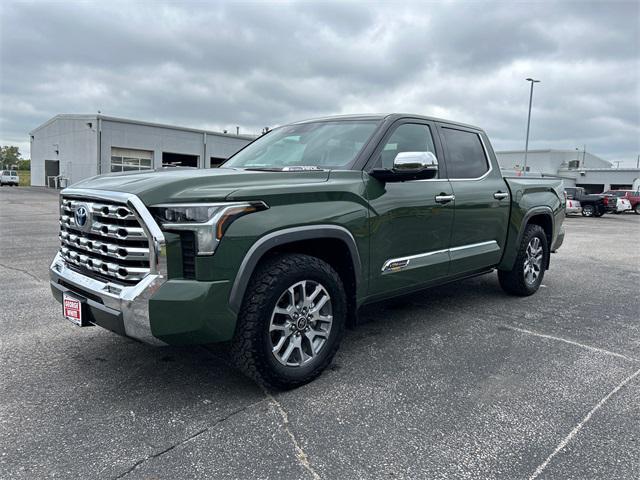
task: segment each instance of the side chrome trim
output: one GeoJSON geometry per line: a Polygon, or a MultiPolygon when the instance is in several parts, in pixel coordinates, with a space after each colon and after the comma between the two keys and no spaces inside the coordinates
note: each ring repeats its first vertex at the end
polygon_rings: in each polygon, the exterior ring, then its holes
{"type": "Polygon", "coordinates": [[[500,250],[498,243],[494,240],[482,242],[417,254],[415,255],[390,259],[384,262],[381,270],[383,274],[393,273],[407,269],[416,268],[433,265],[474,255],[489,253],[500,250]]]}
{"type": "Polygon", "coordinates": [[[128,336],[152,345],[165,345],[165,343],[153,336],[151,330],[149,312],[149,300],[167,279],[166,242],[162,232],[142,201],[134,194],[89,189],[67,188],[60,193],[66,197],[74,197],[110,200],[126,204],[131,210],[142,227],[149,242],[150,272],[135,285],[127,286],[107,282],[81,274],[69,268],[59,251],[50,266],[50,282],[58,286],[60,280],[99,297],[105,307],[122,312],[125,331],[128,336]]]}
{"type": "Polygon", "coordinates": [[[432,265],[446,261],[449,261],[449,249],[444,249],[442,250],[432,251],[405,257],[396,258],[387,260],[383,265],[381,270],[384,274],[389,273],[393,273],[410,268],[415,268],[432,265]]]}

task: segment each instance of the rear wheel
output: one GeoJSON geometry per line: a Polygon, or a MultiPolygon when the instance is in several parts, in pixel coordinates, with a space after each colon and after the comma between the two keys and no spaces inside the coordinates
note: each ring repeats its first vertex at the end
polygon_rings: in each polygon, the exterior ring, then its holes
{"type": "Polygon", "coordinates": [[[639,215],[640,215],[640,203],[636,204],[635,209],[634,207],[634,212],[639,215]]]}
{"type": "Polygon", "coordinates": [[[585,205],[584,207],[583,205],[582,215],[586,217],[590,217],[594,215],[594,207],[591,205],[585,205]]]}
{"type": "Polygon", "coordinates": [[[498,270],[498,274],[499,282],[504,291],[510,294],[520,296],[529,296],[536,292],[539,288],[542,282],[546,266],[548,262],[549,250],[547,239],[545,232],[539,225],[528,225],[525,230],[519,247],[517,257],[513,269],[509,271],[498,270]]]}
{"type": "Polygon", "coordinates": [[[236,365],[246,374],[264,386],[283,389],[294,388],[313,380],[328,366],[336,352],[343,334],[346,316],[346,298],[342,282],[336,271],[327,263],[315,257],[299,254],[286,254],[274,258],[264,263],[255,273],[248,287],[238,320],[232,346],[232,352],[236,365]]]}

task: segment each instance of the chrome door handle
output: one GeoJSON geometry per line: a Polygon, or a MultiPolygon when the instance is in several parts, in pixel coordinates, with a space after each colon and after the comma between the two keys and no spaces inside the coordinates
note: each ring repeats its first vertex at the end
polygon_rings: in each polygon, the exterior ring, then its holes
{"type": "Polygon", "coordinates": [[[495,199],[500,200],[507,198],[509,195],[509,193],[503,192],[497,191],[499,192],[494,193],[493,196],[495,199]]]}
{"type": "Polygon", "coordinates": [[[438,203],[444,204],[452,201],[455,200],[455,195],[436,195],[434,200],[438,203]]]}

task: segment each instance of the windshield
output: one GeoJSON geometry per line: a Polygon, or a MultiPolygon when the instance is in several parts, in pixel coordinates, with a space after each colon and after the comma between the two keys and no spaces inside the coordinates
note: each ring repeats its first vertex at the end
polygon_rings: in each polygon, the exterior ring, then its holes
{"type": "Polygon", "coordinates": [[[232,167],[252,169],[281,169],[289,167],[293,170],[308,167],[316,169],[348,168],[374,131],[378,125],[378,121],[333,121],[329,122],[319,122],[290,125],[278,128],[258,139],[224,163],[222,167],[232,167]]]}

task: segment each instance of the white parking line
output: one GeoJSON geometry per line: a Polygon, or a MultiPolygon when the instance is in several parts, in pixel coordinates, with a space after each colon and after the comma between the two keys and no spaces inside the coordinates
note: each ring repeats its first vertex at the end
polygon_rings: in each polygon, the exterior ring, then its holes
{"type": "Polygon", "coordinates": [[[571,340],[537,332],[530,330],[503,324],[502,327],[510,330],[528,334],[552,340],[558,341],[583,348],[589,350],[613,356],[632,362],[640,362],[640,359],[638,359],[604,349],[584,344],[571,340]]]}
{"type": "Polygon", "coordinates": [[[578,433],[590,419],[594,413],[600,409],[609,399],[612,396],[628,383],[640,374],[640,369],[625,379],[597,403],[580,422],[571,431],[558,445],[556,448],[547,458],[535,471],[529,478],[529,480],[534,480],[544,471],[551,461],[578,433]]]}

